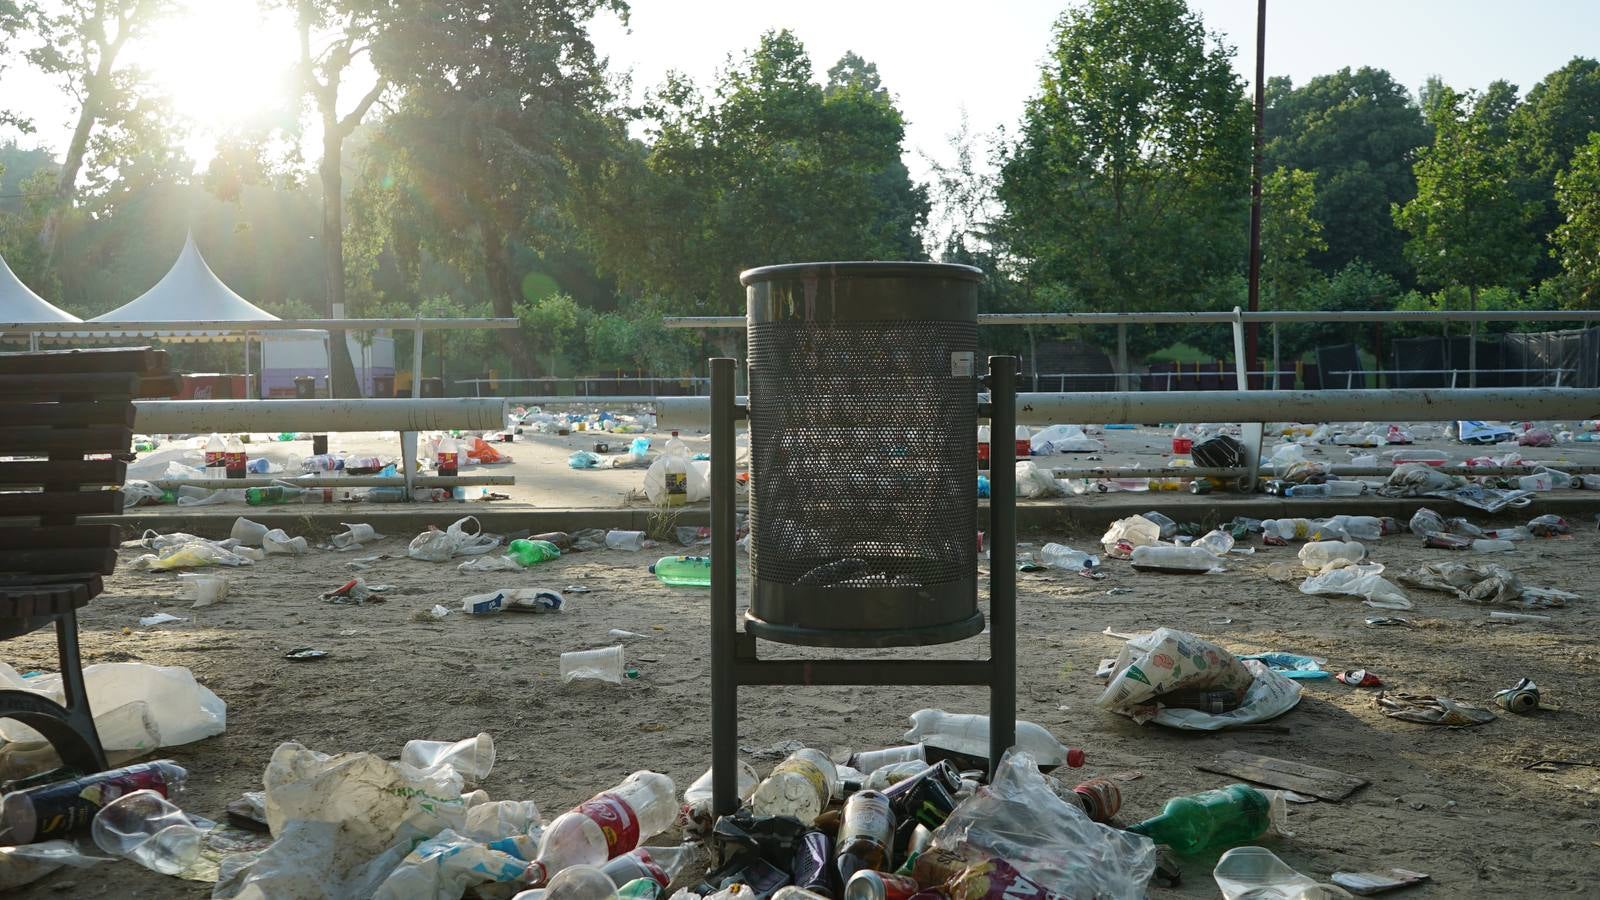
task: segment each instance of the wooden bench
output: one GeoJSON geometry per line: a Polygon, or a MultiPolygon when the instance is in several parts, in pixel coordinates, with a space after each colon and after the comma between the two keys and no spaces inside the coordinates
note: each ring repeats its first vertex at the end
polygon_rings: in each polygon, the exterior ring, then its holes
{"type": "Polygon", "coordinates": [[[41,733],[54,746],[64,765],[87,773],[108,767],[87,700],[78,645],[76,611],[104,590],[102,577],[114,571],[121,531],[114,525],[77,522],[78,517],[121,513],[123,494],[114,488],[123,484],[133,436],[135,397],[169,397],[178,390],[178,378],[169,373],[166,351],[136,348],[0,354],[0,639],[10,639],[50,625],[55,626],[65,705],[28,691],[0,690],[0,717],[15,719],[41,733]]]}

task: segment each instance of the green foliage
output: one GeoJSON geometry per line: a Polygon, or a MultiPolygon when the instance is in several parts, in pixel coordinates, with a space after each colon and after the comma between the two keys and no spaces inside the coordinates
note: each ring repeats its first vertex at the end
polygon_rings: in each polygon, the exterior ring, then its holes
{"type": "Polygon", "coordinates": [[[659,298],[677,312],[730,313],[742,310],[744,291],[737,278],[741,270],[760,265],[825,259],[915,259],[924,257],[918,234],[927,217],[927,190],[912,183],[901,158],[905,123],[871,64],[850,53],[831,69],[826,87],[816,83],[807,50],[791,32],[763,34],[758,47],[720,73],[707,96],[683,76],[673,75],[650,95],[647,111],[650,146],[634,146],[613,160],[609,178],[594,191],[592,239],[600,261],[631,291],[659,298]]]}
{"type": "Polygon", "coordinates": [[[1317,272],[1305,261],[1310,254],[1326,249],[1322,225],[1313,216],[1315,201],[1315,174],[1304,171],[1279,168],[1262,179],[1262,233],[1261,240],[1262,270],[1261,274],[1264,296],[1272,306],[1281,306],[1292,299],[1295,293],[1317,277],[1317,272]]]}
{"type": "Polygon", "coordinates": [[[1523,227],[1537,213],[1537,206],[1519,198],[1515,189],[1515,157],[1510,143],[1495,139],[1494,116],[1468,113],[1473,98],[1443,86],[1429,97],[1428,118],[1435,131],[1434,143],[1420,152],[1415,168],[1418,192],[1413,201],[1392,207],[1395,222],[1412,235],[1404,249],[1422,280],[1437,285],[1458,285],[1474,289],[1488,285],[1525,282],[1539,251],[1523,227]]]}
{"type": "Polygon", "coordinates": [[[1268,80],[1265,118],[1268,166],[1307,170],[1316,176],[1316,201],[1311,214],[1324,225],[1325,250],[1310,254],[1311,263],[1330,276],[1359,259],[1396,278],[1410,279],[1402,248],[1404,238],[1391,218],[1391,204],[1408,202],[1416,193],[1412,165],[1413,154],[1430,140],[1430,132],[1410,94],[1386,70],[1361,67],[1314,77],[1298,88],[1285,76],[1268,80]]]}
{"type": "Polygon", "coordinates": [[[1003,154],[999,195],[1005,207],[1003,231],[1010,250],[1022,260],[1025,281],[1034,286],[1068,285],[1079,309],[1106,310],[1194,308],[1205,285],[1243,261],[1250,122],[1241,84],[1231,67],[1232,50],[1211,40],[1182,0],[1095,0],[1065,13],[1057,23],[1039,94],[1025,108],[1021,139],[1003,154]]]}
{"type": "Polygon", "coordinates": [[[1564,305],[1582,308],[1600,307],[1600,131],[1590,132],[1587,141],[1572,156],[1567,168],[1556,177],[1556,199],[1564,219],[1552,236],[1555,246],[1553,253],[1560,259],[1569,297],[1564,305]]]}

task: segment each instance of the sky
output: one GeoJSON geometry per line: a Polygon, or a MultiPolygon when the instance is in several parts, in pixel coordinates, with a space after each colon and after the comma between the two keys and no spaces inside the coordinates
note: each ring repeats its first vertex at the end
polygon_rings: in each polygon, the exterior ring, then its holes
{"type": "MultiPolygon", "coordinates": [[[[669,70],[682,71],[704,85],[768,29],[790,27],[809,48],[818,78],[848,49],[874,62],[907,119],[906,161],[916,178],[927,174],[926,154],[942,160],[965,112],[975,133],[988,133],[1002,125],[1014,132],[1028,97],[1035,91],[1053,23],[1070,0],[806,0],[634,0],[627,27],[607,12],[592,28],[596,44],[615,70],[630,72],[635,95],[660,83],[669,70]]],[[[1600,0],[1269,0],[1266,60],[1268,76],[1288,75],[1297,83],[1344,66],[1384,67],[1414,92],[1431,74],[1458,88],[1480,88],[1501,77],[1525,90],[1575,55],[1600,55],[1600,0]]],[[[253,0],[187,0],[191,13],[132,51],[189,118],[203,124],[184,146],[202,164],[210,157],[211,128],[244,121],[270,104],[298,50],[290,23],[282,16],[262,19],[253,0]]],[[[60,150],[68,142],[73,114],[52,84],[14,63],[0,73],[0,104],[33,115],[39,134],[21,141],[60,150]]],[[[1234,66],[1248,83],[1253,76],[1256,3],[1251,0],[1189,0],[1208,28],[1240,50],[1234,66]]]]}

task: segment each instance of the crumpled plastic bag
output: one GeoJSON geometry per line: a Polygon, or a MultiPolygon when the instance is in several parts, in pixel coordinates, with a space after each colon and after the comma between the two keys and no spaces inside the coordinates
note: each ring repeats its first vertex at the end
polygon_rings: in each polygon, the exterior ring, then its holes
{"type": "Polygon", "coordinates": [[[1245,691],[1255,679],[1249,669],[1229,651],[1188,633],[1168,628],[1160,628],[1128,640],[1121,649],[1108,684],[1096,703],[1099,707],[1128,715],[1138,721],[1147,721],[1154,716],[1159,696],[1176,690],[1195,689],[1245,691]]]}
{"type": "Polygon", "coordinates": [[[1409,521],[1408,526],[1412,533],[1424,536],[1431,533],[1442,533],[1448,530],[1444,518],[1438,513],[1426,507],[1421,507],[1413,515],[1409,521]]]}
{"type": "Polygon", "coordinates": [[[134,480],[130,479],[123,484],[121,488],[123,499],[123,508],[127,509],[147,503],[152,504],[158,503],[164,494],[163,490],[144,480],[134,480]]]}
{"type": "Polygon", "coordinates": [[[510,455],[500,451],[481,437],[472,437],[470,448],[466,450],[466,455],[480,464],[488,465],[509,463],[513,460],[510,455]]]}
{"type": "Polygon", "coordinates": [[[1162,706],[1149,721],[1162,726],[1183,730],[1212,732],[1267,721],[1286,713],[1298,704],[1302,691],[1298,681],[1287,677],[1259,660],[1250,659],[1242,662],[1253,678],[1237,708],[1220,713],[1187,708],[1162,706]]]}
{"type": "Polygon", "coordinates": [[[1031,436],[1031,451],[1035,456],[1053,453],[1096,452],[1104,449],[1102,442],[1087,436],[1080,425],[1066,424],[1056,424],[1041,430],[1031,436]]]}
{"type": "Polygon", "coordinates": [[[442,531],[431,525],[428,530],[418,534],[409,544],[407,554],[410,558],[433,562],[444,562],[456,556],[473,556],[485,554],[496,548],[500,542],[500,536],[483,532],[477,518],[472,516],[460,518],[442,531]],[[471,534],[465,530],[470,521],[475,529],[471,534]]]}
{"type": "Polygon", "coordinates": [[[1059,495],[1062,491],[1050,470],[1038,466],[1030,461],[1018,461],[1015,465],[1016,497],[1031,499],[1059,495]]]}
{"type": "Polygon", "coordinates": [[[1465,562],[1452,561],[1428,564],[1398,575],[1400,581],[1423,589],[1451,594],[1461,599],[1486,604],[1513,602],[1523,597],[1523,588],[1517,575],[1504,567],[1493,563],[1465,562]]]}
{"type": "MultiPolygon", "coordinates": [[[[159,667],[137,662],[96,663],[83,668],[87,694],[102,744],[107,751],[147,751],[194,742],[224,732],[226,723],[226,703],[209,689],[197,683],[191,671],[183,667],[159,667]]],[[[0,686],[40,694],[61,704],[65,697],[59,673],[23,678],[10,666],[0,662],[0,686]]],[[[0,719],[0,739],[9,742],[31,742],[44,740],[43,736],[12,718],[0,719]]]]}
{"type": "Polygon", "coordinates": [[[1380,691],[1374,698],[1375,705],[1388,717],[1424,724],[1464,727],[1486,723],[1494,720],[1498,717],[1490,710],[1460,701],[1436,696],[1380,691]]]}
{"type": "Polygon", "coordinates": [[[1082,810],[1054,795],[1030,754],[1013,749],[1003,756],[992,782],[959,805],[934,833],[933,846],[942,850],[1004,860],[1033,882],[1063,897],[1143,898],[1156,864],[1156,846],[1147,838],[1091,821],[1082,810]]]}
{"type": "Polygon", "coordinates": [[[478,842],[447,829],[415,847],[379,887],[374,896],[375,900],[460,900],[468,887],[488,883],[513,883],[526,876],[529,863],[537,855],[537,841],[526,835],[506,838],[489,843],[478,842]]]}
{"type": "Polygon", "coordinates": [[[0,847],[0,890],[10,890],[40,879],[63,866],[85,868],[99,863],[116,861],[110,857],[85,855],[74,842],[63,840],[51,840],[25,845],[0,847]]]}
{"type": "Polygon", "coordinates": [[[1161,535],[1161,527],[1143,516],[1137,515],[1114,521],[1102,538],[1102,546],[1106,556],[1119,559],[1129,559],[1133,548],[1158,543],[1161,535]]]}
{"type": "Polygon", "coordinates": [[[1378,490],[1379,495],[1391,497],[1410,497],[1427,495],[1452,490],[1463,483],[1463,479],[1440,472],[1433,467],[1419,463],[1406,463],[1396,467],[1385,482],[1378,490]]]}
{"type": "Polygon", "coordinates": [[[1278,479],[1291,484],[1314,484],[1324,482],[1331,473],[1331,468],[1327,463],[1302,459],[1289,464],[1277,473],[1278,479]]]}
{"type": "Polygon", "coordinates": [[[222,547],[217,543],[197,538],[182,544],[165,547],[155,554],[144,554],[130,561],[130,569],[146,571],[165,571],[183,568],[191,568],[215,565],[232,566],[245,566],[253,564],[252,560],[222,547]]]}
{"type": "Polygon", "coordinates": [[[469,572],[481,573],[486,572],[515,571],[521,571],[524,567],[511,557],[506,555],[496,556],[483,555],[458,564],[457,570],[464,573],[469,572]]]}
{"type": "Polygon", "coordinates": [[[1403,610],[1414,608],[1412,603],[1402,589],[1382,577],[1384,565],[1376,563],[1359,564],[1339,566],[1332,564],[1321,573],[1307,578],[1300,586],[1300,592],[1311,595],[1344,595],[1362,597],[1366,605],[1377,608],[1403,610]]]}
{"type": "Polygon", "coordinates": [[[461,796],[461,777],[451,769],[430,778],[404,764],[388,762],[370,753],[322,754],[292,742],[278,745],[264,773],[266,819],[275,842],[213,893],[213,900],[277,900],[288,896],[301,900],[338,900],[350,897],[371,897],[415,846],[445,831],[463,828],[467,804],[461,796]]]}
{"type": "MultiPolygon", "coordinates": [[[[688,460],[686,476],[686,502],[692,503],[708,499],[711,493],[709,478],[709,461],[699,460],[688,460]]],[[[649,501],[656,506],[667,504],[666,470],[668,457],[663,455],[657,457],[646,470],[643,486],[649,501]]]]}
{"type": "Polygon", "coordinates": [[[1476,420],[1457,420],[1457,439],[1460,443],[1473,444],[1492,444],[1516,439],[1516,433],[1509,427],[1476,420]]]}

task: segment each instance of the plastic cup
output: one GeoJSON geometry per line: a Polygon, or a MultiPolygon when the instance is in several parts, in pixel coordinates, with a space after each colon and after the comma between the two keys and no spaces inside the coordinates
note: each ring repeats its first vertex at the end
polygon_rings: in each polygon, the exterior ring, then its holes
{"type": "Polygon", "coordinates": [[[156,791],[145,789],[126,794],[107,804],[94,817],[91,828],[94,843],[105,852],[131,859],[152,870],[166,875],[176,875],[199,860],[203,833],[181,810],[156,791]]]}
{"type": "Polygon", "coordinates": [[[580,679],[596,679],[615,684],[622,683],[624,667],[624,649],[622,644],[610,647],[583,651],[573,651],[560,654],[560,673],[564,684],[580,679]]]}
{"type": "Polygon", "coordinates": [[[363,543],[375,540],[380,537],[371,525],[363,523],[342,523],[347,531],[330,536],[331,543],[337,548],[342,549],[359,546],[363,543]]]}
{"type": "Polygon", "coordinates": [[[178,576],[180,582],[188,588],[188,598],[194,601],[192,607],[197,608],[208,606],[223,600],[228,594],[229,583],[225,577],[215,575],[192,573],[183,573],[178,576]]]}
{"type": "Polygon", "coordinates": [[[288,555],[300,555],[309,551],[309,544],[303,536],[298,536],[291,538],[281,529],[273,529],[265,534],[262,539],[262,547],[267,555],[281,554],[288,555]]]}
{"type": "Polygon", "coordinates": [[[244,546],[261,547],[264,536],[270,531],[266,526],[243,517],[238,517],[234,523],[229,536],[244,546]]]}
{"type": "Polygon", "coordinates": [[[637,551],[643,549],[645,537],[645,531],[632,531],[612,530],[605,535],[605,542],[608,549],[617,550],[637,551]]]}

